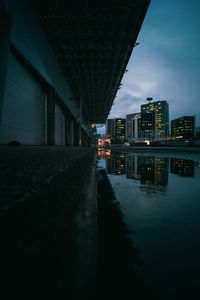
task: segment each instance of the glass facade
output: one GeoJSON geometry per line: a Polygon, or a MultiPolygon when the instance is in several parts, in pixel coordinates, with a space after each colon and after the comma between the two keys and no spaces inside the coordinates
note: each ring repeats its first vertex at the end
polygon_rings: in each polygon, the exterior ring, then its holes
{"type": "Polygon", "coordinates": [[[126,119],[117,118],[115,119],[114,120],[114,137],[117,139],[125,139],[126,129],[126,119]]]}
{"type": "Polygon", "coordinates": [[[169,106],[167,102],[168,101],[157,101],[147,104],[141,105],[141,114],[144,113],[154,113],[154,124],[152,124],[152,129],[154,132],[154,134],[151,134],[156,138],[167,137],[169,134],[169,106]]]}
{"type": "Polygon", "coordinates": [[[178,118],[176,119],[171,121],[171,136],[174,137],[181,139],[193,139],[194,137],[195,118],[194,116],[184,116],[180,118],[178,118]]]}
{"type": "Polygon", "coordinates": [[[141,115],[141,138],[148,138],[150,139],[154,137],[155,131],[155,115],[154,111],[150,111],[152,112],[142,112],[141,115]]]}

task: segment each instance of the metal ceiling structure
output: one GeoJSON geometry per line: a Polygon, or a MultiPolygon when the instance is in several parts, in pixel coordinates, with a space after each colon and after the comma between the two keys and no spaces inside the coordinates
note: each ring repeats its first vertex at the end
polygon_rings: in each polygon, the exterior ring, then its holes
{"type": "Polygon", "coordinates": [[[66,77],[69,84],[73,92],[77,102],[82,102],[83,114],[88,123],[105,123],[118,90],[120,87],[122,78],[126,70],[126,67],[133,49],[136,44],[136,40],[145,16],[150,0],[103,0],[99,1],[85,0],[73,0],[68,1],[60,0],[33,0],[32,2],[35,9],[56,56],[59,64],[66,77]]]}

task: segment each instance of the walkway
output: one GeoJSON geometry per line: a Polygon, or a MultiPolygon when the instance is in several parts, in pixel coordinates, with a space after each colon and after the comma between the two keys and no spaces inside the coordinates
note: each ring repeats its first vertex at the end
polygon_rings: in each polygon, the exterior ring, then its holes
{"type": "Polygon", "coordinates": [[[3,280],[2,285],[8,294],[14,291],[15,297],[25,294],[29,299],[29,294],[40,295],[45,299],[49,296],[55,295],[56,299],[61,299],[61,294],[70,299],[82,299],[90,297],[87,292],[91,292],[91,286],[95,267],[96,255],[96,221],[97,216],[96,205],[96,180],[95,176],[96,164],[95,150],[91,148],[37,147],[22,146],[16,147],[1,146],[0,151],[0,186],[1,212],[0,221],[1,247],[1,273],[3,280]]]}

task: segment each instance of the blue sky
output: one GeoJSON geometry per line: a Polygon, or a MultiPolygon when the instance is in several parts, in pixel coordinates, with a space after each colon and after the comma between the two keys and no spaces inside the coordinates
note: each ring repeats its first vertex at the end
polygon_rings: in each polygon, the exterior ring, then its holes
{"type": "MultiPolygon", "coordinates": [[[[141,30],[137,40],[140,44],[134,49],[127,67],[128,71],[125,75],[122,82],[123,84],[117,95],[117,96],[110,112],[109,118],[124,117],[129,113],[140,112],[140,105],[146,102],[146,97],[153,97],[154,101],[161,100],[165,100],[169,102],[170,120],[185,115],[196,115],[196,125],[200,127],[200,0],[152,0],[146,16],[141,30]]],[[[101,128],[99,132],[103,133],[105,128],[101,128]]]]}

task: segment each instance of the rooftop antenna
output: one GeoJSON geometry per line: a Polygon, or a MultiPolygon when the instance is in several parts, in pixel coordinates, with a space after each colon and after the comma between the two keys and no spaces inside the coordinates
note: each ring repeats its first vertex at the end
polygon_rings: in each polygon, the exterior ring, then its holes
{"type": "Polygon", "coordinates": [[[146,99],[149,103],[149,105],[152,100],[153,102],[153,97],[147,97],[146,99]]]}

